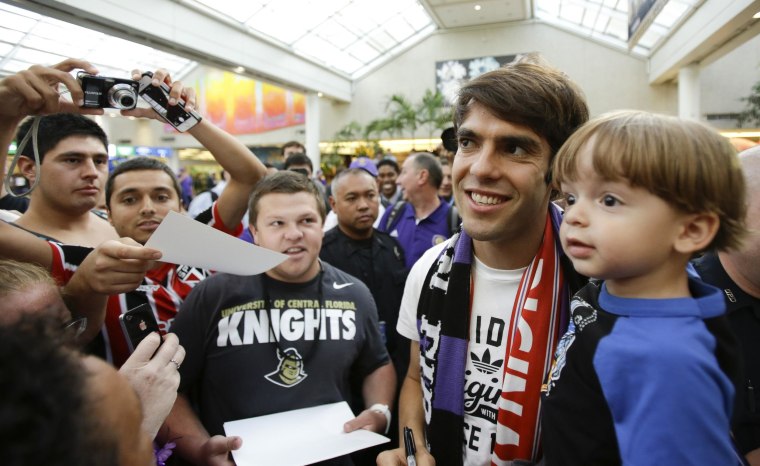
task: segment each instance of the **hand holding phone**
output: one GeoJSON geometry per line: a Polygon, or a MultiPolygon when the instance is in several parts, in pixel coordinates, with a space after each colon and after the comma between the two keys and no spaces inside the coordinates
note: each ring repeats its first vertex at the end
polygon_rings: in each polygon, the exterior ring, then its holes
{"type": "Polygon", "coordinates": [[[152,86],[153,77],[153,73],[149,72],[144,72],[139,82],[139,87],[138,94],[166,121],[178,130],[184,132],[192,128],[202,120],[202,116],[193,110],[189,111],[185,110],[185,102],[179,99],[176,105],[169,105],[170,86],[163,82],[158,86],[152,86]]]}
{"type": "Polygon", "coordinates": [[[159,327],[152,310],[148,304],[142,304],[132,309],[127,311],[119,316],[120,323],[128,344],[131,353],[135,348],[146,336],[154,332],[159,333],[159,327]]]}
{"type": "Polygon", "coordinates": [[[155,436],[175,402],[180,381],[180,375],[178,367],[185,360],[185,350],[179,343],[177,336],[170,333],[162,339],[157,335],[148,335],[136,348],[135,350],[118,371],[129,380],[130,384],[138,394],[143,407],[143,419],[142,428],[151,438],[155,436]],[[160,346],[158,340],[164,342],[160,346]]]}

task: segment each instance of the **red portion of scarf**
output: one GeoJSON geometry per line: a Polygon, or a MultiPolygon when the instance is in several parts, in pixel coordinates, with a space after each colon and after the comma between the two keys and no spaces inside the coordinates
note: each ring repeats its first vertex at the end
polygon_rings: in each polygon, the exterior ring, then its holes
{"type": "Polygon", "coordinates": [[[540,454],[540,389],[545,375],[550,367],[559,334],[559,311],[563,297],[564,274],[560,265],[559,254],[550,216],[547,216],[543,239],[537,255],[522,276],[513,308],[507,343],[507,354],[501,395],[499,401],[495,442],[491,465],[507,465],[512,460],[519,459],[537,461],[540,454]]]}

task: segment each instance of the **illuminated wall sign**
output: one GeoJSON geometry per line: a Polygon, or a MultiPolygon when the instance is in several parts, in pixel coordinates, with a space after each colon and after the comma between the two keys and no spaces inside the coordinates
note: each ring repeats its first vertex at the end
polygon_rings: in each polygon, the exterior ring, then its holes
{"type": "Polygon", "coordinates": [[[258,133],[303,124],[305,120],[305,95],[264,82],[243,77],[233,73],[211,69],[199,82],[198,89],[201,96],[200,102],[202,114],[217,126],[232,134],[245,134],[258,133]]]}

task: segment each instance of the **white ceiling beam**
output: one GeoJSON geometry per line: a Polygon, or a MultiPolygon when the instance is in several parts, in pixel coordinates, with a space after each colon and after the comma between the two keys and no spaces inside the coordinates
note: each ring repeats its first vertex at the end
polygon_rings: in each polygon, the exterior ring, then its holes
{"type": "Polygon", "coordinates": [[[716,60],[716,54],[725,54],[751,37],[745,33],[749,28],[755,29],[756,21],[752,17],[760,8],[760,0],[707,0],[649,57],[649,80],[651,84],[660,84],[676,79],[680,69],[692,63],[699,63],[705,60],[716,60]],[[732,48],[726,47],[731,44],[732,48]]]}
{"type": "Polygon", "coordinates": [[[242,27],[234,27],[225,22],[179,3],[168,0],[100,0],[96,3],[89,0],[2,0],[7,3],[42,14],[189,58],[210,65],[230,70],[238,66],[244,67],[250,75],[305,92],[320,92],[337,100],[350,102],[352,98],[352,82],[350,78],[302,58],[283,48],[269,43],[250,34],[242,27]]]}
{"type": "Polygon", "coordinates": [[[445,27],[442,21],[438,15],[435,9],[431,4],[429,0],[419,0],[419,2],[423,7],[428,14],[433,20],[438,28],[442,29],[445,27]]]}

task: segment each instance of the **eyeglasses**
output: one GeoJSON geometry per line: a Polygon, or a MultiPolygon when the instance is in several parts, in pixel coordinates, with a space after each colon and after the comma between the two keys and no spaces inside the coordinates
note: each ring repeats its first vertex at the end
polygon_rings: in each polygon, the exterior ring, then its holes
{"type": "Polygon", "coordinates": [[[63,332],[68,334],[75,338],[79,338],[85,330],[88,322],[86,317],[82,317],[78,318],[72,319],[63,324],[61,328],[62,328],[63,332]]]}

